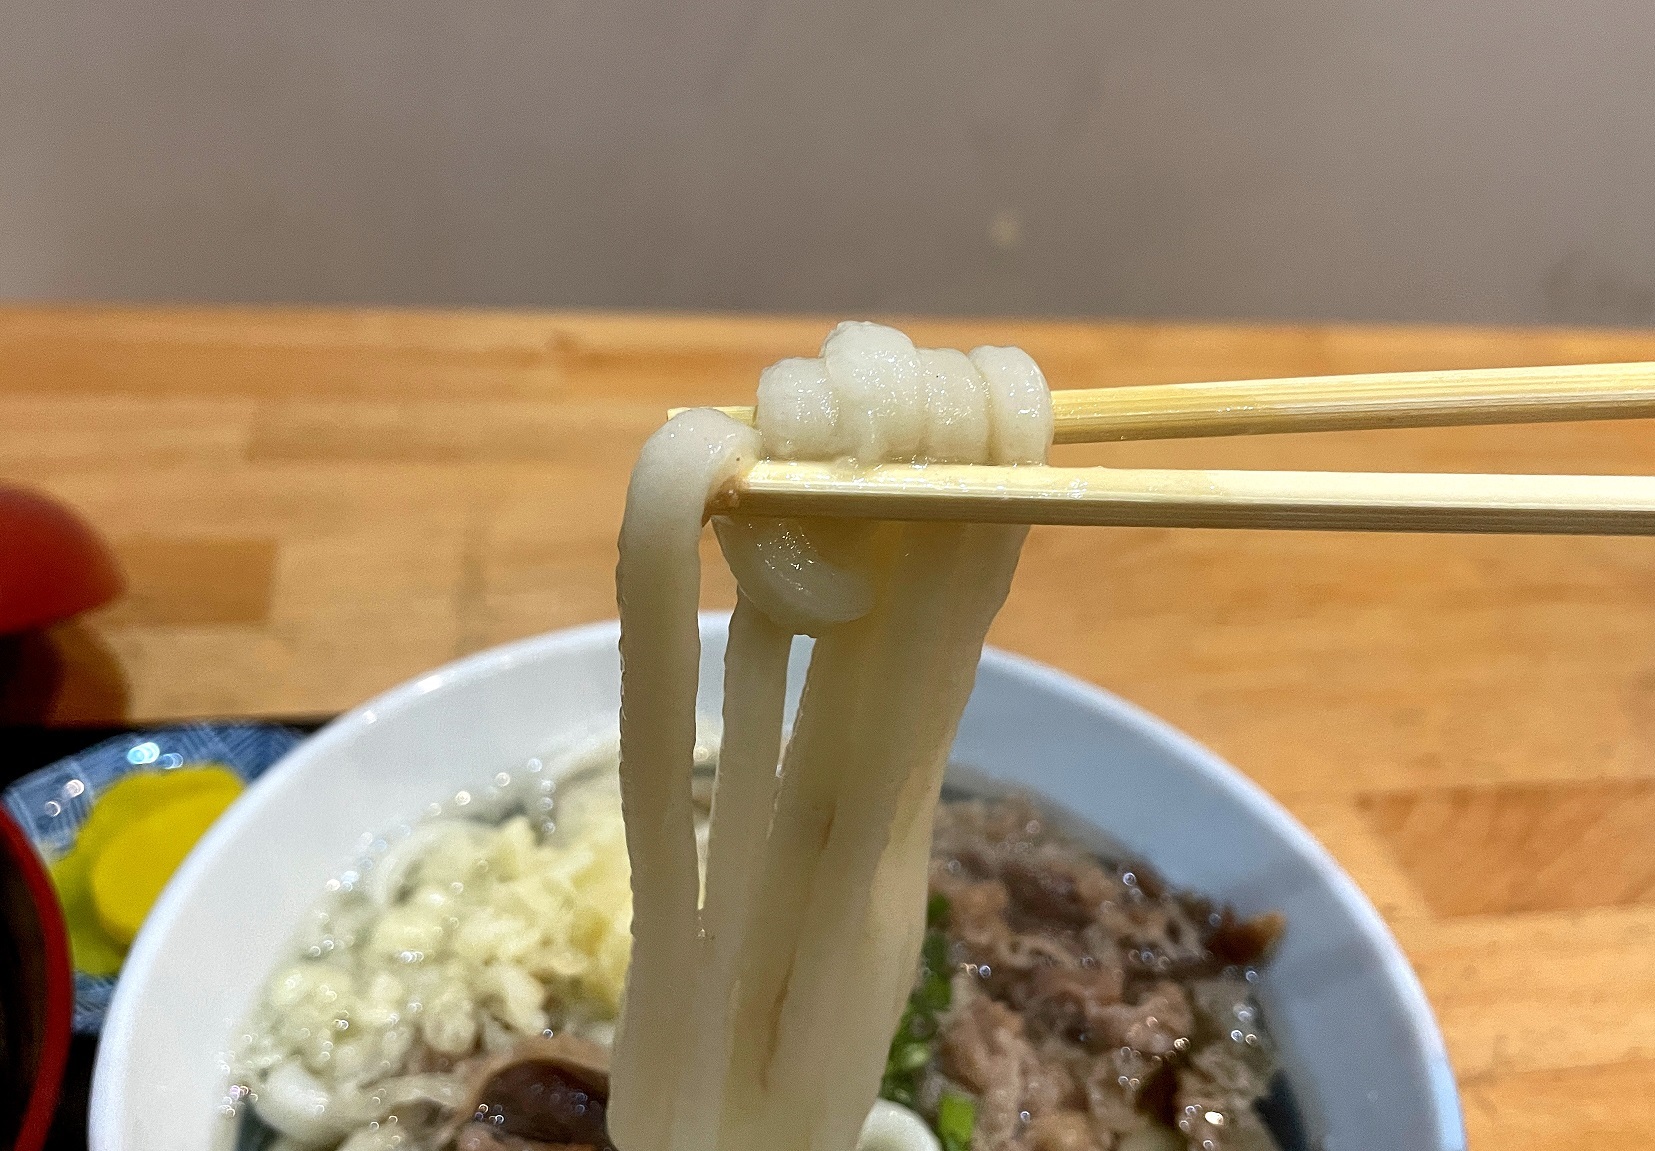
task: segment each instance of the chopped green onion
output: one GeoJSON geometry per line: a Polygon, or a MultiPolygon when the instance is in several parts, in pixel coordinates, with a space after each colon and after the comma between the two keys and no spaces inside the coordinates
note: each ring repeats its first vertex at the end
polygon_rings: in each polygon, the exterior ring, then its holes
{"type": "Polygon", "coordinates": [[[949,968],[948,955],[948,940],[941,930],[933,929],[927,931],[923,942],[921,958],[928,978],[942,977],[946,983],[946,974],[949,968]]]}
{"type": "Polygon", "coordinates": [[[920,1070],[930,1062],[932,1051],[928,1043],[916,1042],[907,1045],[900,1050],[891,1061],[899,1071],[907,1072],[920,1070]]]}
{"type": "Polygon", "coordinates": [[[936,1121],[936,1131],[945,1151],[969,1151],[975,1120],[975,1103],[970,1097],[953,1092],[945,1092],[939,1100],[936,1121]]]}
{"type": "MultiPolygon", "coordinates": [[[[880,1091],[881,1097],[912,1109],[916,1104],[924,1074],[934,1058],[940,1016],[951,1004],[951,970],[948,939],[944,931],[949,913],[948,899],[940,894],[931,896],[926,909],[927,928],[921,950],[922,965],[917,985],[911,993],[891,1045],[880,1091]]],[[[933,1126],[945,1151],[969,1151],[975,1120],[975,1102],[971,1097],[949,1090],[939,1100],[933,1126]]]]}

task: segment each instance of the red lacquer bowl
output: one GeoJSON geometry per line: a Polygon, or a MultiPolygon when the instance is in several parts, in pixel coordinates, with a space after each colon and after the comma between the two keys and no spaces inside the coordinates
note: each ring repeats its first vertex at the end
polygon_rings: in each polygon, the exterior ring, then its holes
{"type": "Polygon", "coordinates": [[[69,1047],[73,1002],[73,982],[66,931],[53,886],[33,846],[4,809],[0,807],[0,1146],[20,1151],[41,1151],[50,1129],[69,1047]]]}
{"type": "Polygon", "coordinates": [[[114,556],[85,520],[67,506],[43,494],[18,488],[0,486],[0,635],[48,626],[107,602],[122,591],[123,580],[114,556]]]}

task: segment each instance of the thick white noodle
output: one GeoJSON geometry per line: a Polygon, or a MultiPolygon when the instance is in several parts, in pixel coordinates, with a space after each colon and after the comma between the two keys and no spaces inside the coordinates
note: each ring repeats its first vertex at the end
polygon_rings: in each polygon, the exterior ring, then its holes
{"type": "MultiPolygon", "coordinates": [[[[984,636],[1008,589],[1026,529],[1013,525],[861,524],[730,520],[716,528],[741,590],[726,656],[724,735],[716,786],[703,906],[698,911],[688,775],[694,745],[696,550],[703,498],[755,450],[728,422],[705,412],[682,415],[647,445],[629,491],[620,569],[623,663],[622,768],[634,886],[634,956],[613,1075],[610,1131],[621,1151],[851,1151],[874,1101],[887,1047],[912,981],[921,937],[932,818],[950,745],[973,682],[984,636]],[[787,654],[793,635],[817,636],[791,741],[780,748],[787,654]]],[[[756,425],[765,455],[877,462],[1042,463],[1051,437],[1050,401],[1037,366],[1017,349],[921,350],[892,328],[845,323],[828,336],[821,360],[784,360],[762,376],[756,425]]]]}
{"type": "Polygon", "coordinates": [[[851,621],[867,613],[873,602],[872,585],[863,567],[854,562],[867,533],[865,525],[788,519],[766,520],[720,517],[713,521],[720,545],[739,586],[761,611],[792,634],[817,634],[823,627],[851,621]]]}
{"type": "Polygon", "coordinates": [[[917,457],[925,423],[925,387],[917,351],[910,340],[897,330],[865,322],[841,322],[823,343],[822,356],[836,404],[835,420],[840,433],[835,439],[845,455],[868,464],[917,457]]]}
{"type": "MultiPolygon", "coordinates": [[[[779,782],[776,767],[780,756],[787,662],[793,634],[779,627],[741,593],[731,619],[727,646],[723,714],[725,732],[719,755],[707,857],[706,894],[702,908],[703,956],[697,983],[706,987],[726,987],[736,978],[756,905],[751,891],[758,874],[752,864],[763,852],[779,782]]],[[[692,1004],[694,1033],[682,1080],[673,1141],[679,1147],[712,1147],[717,1132],[718,1110],[703,1103],[723,1096],[727,1069],[731,1006],[727,997],[699,993],[692,1004]]]]}
{"type": "Polygon", "coordinates": [[[633,950],[612,1070],[618,1089],[608,1111],[611,1136],[624,1148],[665,1148],[673,1126],[673,1103],[689,1040],[691,1003],[683,988],[699,963],[698,875],[691,782],[696,735],[695,700],[700,651],[697,614],[700,578],[699,543],[704,508],[711,493],[758,458],[759,434],[718,413],[703,409],[682,414],[658,430],[645,445],[631,477],[620,535],[617,592],[621,624],[622,700],[621,719],[622,799],[633,885],[633,950]]]}
{"type": "Polygon", "coordinates": [[[758,389],[755,425],[762,438],[765,454],[770,458],[820,460],[851,454],[850,444],[840,442],[836,400],[829,383],[825,361],[819,358],[791,358],[780,361],[761,372],[758,389]]]}
{"type": "Polygon", "coordinates": [[[1019,348],[982,346],[970,352],[970,360],[987,383],[990,395],[991,429],[989,462],[996,464],[1021,464],[1044,463],[1052,440],[1053,420],[1049,388],[1040,369],[1033,359],[1019,348]]]}
{"type": "Polygon", "coordinates": [[[990,391],[987,383],[964,353],[953,349],[927,349],[919,352],[926,388],[926,432],[918,454],[929,460],[982,462],[983,445],[991,440],[990,411],[990,391]]]}

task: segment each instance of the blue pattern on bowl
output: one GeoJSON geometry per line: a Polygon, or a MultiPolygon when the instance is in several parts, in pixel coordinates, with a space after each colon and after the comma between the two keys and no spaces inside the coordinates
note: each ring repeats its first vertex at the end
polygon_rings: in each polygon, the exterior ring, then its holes
{"type": "MultiPolygon", "coordinates": [[[[212,761],[227,765],[250,782],[305,738],[301,733],[279,725],[198,723],[119,735],[20,778],[2,796],[7,809],[45,859],[57,859],[72,846],[97,797],[116,781],[130,774],[171,770],[188,763],[212,761]]],[[[115,977],[89,975],[76,970],[74,1026],[76,1033],[95,1034],[100,1030],[115,984],[115,977]]]]}

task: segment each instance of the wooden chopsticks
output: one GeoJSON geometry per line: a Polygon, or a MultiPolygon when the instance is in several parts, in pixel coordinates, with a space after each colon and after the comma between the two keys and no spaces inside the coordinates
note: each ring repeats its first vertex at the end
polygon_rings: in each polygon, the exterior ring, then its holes
{"type": "MultiPolygon", "coordinates": [[[[1052,392],[1055,444],[1298,432],[1655,417],[1655,363],[1616,364],[1365,374],[1262,380],[1130,386],[1052,392]]],[[[755,417],[752,407],[727,407],[717,409],[749,425],[755,417]]]]}
{"type": "Polygon", "coordinates": [[[890,465],[863,470],[837,465],[763,461],[725,487],[708,506],[708,513],[1077,525],[1565,534],[1655,535],[1655,477],[1385,473],[890,465]]]}
{"type": "MultiPolygon", "coordinates": [[[[890,465],[863,470],[849,465],[764,461],[727,485],[709,504],[708,513],[1047,524],[1580,534],[1655,535],[1655,477],[1316,472],[890,465]]],[[[1581,366],[1377,374],[1053,391],[1054,442],[1068,443],[1313,431],[1655,417],[1655,362],[1581,366]]],[[[722,408],[729,415],[752,422],[752,408],[722,408]]]]}

